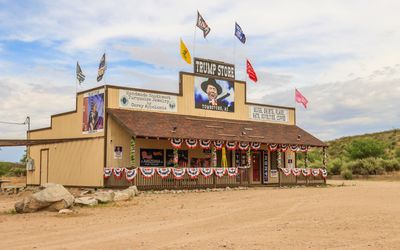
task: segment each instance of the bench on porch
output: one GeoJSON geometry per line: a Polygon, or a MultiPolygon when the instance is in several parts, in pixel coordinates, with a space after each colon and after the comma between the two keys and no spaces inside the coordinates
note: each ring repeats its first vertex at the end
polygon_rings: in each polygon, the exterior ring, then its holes
{"type": "Polygon", "coordinates": [[[20,191],[21,190],[25,187],[23,186],[6,186],[1,188],[1,192],[9,193],[18,194],[20,191]]]}

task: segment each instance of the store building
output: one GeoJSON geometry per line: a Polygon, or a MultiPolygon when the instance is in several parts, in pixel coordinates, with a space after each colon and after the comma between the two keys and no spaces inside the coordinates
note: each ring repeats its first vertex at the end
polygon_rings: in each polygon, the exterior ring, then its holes
{"type": "MultiPolygon", "coordinates": [[[[42,185],[49,182],[72,186],[105,187],[124,186],[134,184],[142,188],[185,188],[246,185],[277,184],[287,173],[278,169],[288,170],[296,179],[301,177],[296,166],[295,153],[305,153],[311,148],[316,147],[325,149],[326,144],[302,129],[296,126],[295,108],[260,104],[247,102],[246,93],[246,82],[235,80],[235,69],[233,65],[220,62],[195,58],[193,73],[179,72],[179,93],[173,93],[106,85],[77,93],[76,110],[51,116],[51,123],[50,127],[28,131],[29,141],[44,142],[29,146],[29,157],[34,161],[27,173],[27,185],[42,185]]],[[[321,165],[321,170],[313,176],[313,181],[322,181],[326,175],[321,165]]],[[[308,176],[315,174],[305,171],[304,178],[308,183],[308,176]]]]}

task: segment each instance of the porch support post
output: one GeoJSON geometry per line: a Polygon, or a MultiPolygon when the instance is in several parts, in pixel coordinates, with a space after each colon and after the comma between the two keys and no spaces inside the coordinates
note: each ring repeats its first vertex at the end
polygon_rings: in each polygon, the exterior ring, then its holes
{"type": "Polygon", "coordinates": [[[323,165],[325,169],[327,166],[327,156],[326,147],[323,147],[323,165]]]}
{"type": "Polygon", "coordinates": [[[306,150],[304,160],[305,168],[308,168],[308,153],[306,150]]]}

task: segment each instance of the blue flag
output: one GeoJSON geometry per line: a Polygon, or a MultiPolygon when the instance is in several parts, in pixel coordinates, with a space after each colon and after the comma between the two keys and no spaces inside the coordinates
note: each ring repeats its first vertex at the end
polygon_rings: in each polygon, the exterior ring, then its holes
{"type": "Polygon", "coordinates": [[[242,30],[240,26],[235,22],[235,35],[244,45],[246,41],[246,37],[242,30]]]}

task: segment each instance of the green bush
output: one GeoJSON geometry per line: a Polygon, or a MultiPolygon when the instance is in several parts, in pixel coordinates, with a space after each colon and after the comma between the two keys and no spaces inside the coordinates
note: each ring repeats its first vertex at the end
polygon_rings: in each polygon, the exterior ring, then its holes
{"type": "Polygon", "coordinates": [[[384,142],[372,139],[367,138],[365,139],[357,139],[352,141],[346,148],[346,153],[352,160],[361,159],[372,157],[376,157],[375,158],[384,156],[386,144],[384,142]]]}
{"type": "Polygon", "coordinates": [[[352,180],[353,176],[351,171],[348,169],[344,169],[346,170],[343,170],[341,174],[344,179],[347,180],[352,180]]]}
{"type": "Polygon", "coordinates": [[[348,162],[345,167],[346,169],[350,170],[353,174],[360,175],[373,175],[380,174],[384,173],[385,169],[383,166],[382,162],[386,160],[370,157],[369,158],[361,159],[356,160],[348,162]]]}
{"type": "Polygon", "coordinates": [[[337,158],[333,160],[328,162],[327,170],[329,175],[337,175],[341,174],[342,162],[342,160],[338,158],[337,158]]]}
{"type": "Polygon", "coordinates": [[[380,163],[381,168],[383,168],[386,172],[399,171],[400,169],[400,162],[396,159],[392,159],[388,160],[381,160],[380,163]]]}

